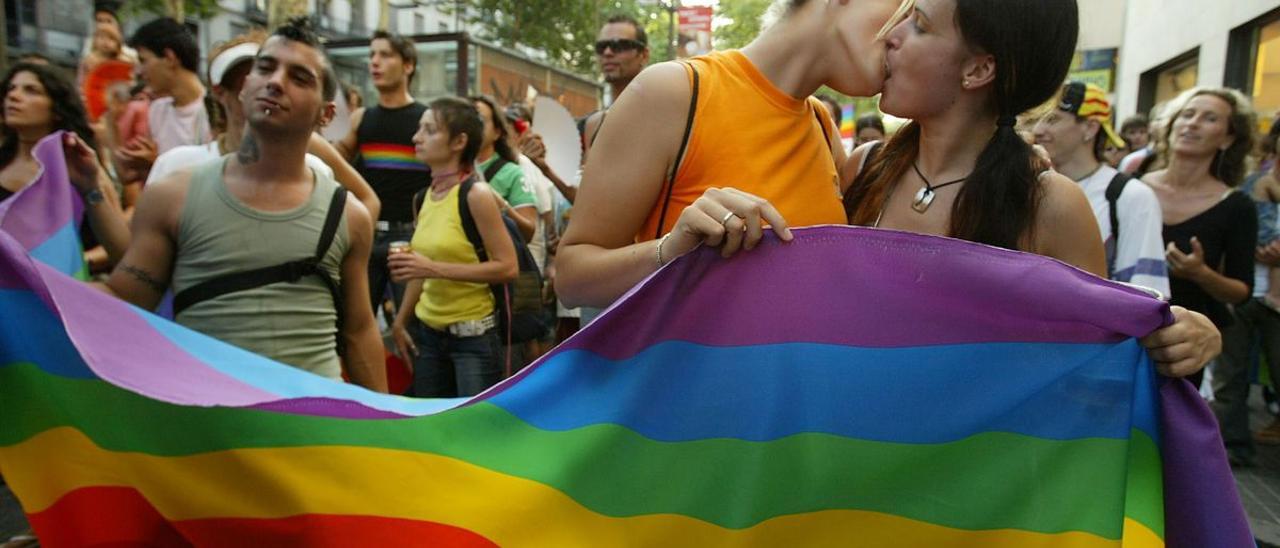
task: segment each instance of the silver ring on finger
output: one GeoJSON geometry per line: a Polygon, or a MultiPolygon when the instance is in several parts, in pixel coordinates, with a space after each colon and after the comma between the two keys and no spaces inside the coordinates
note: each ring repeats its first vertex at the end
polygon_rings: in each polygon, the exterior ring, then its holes
{"type": "Polygon", "coordinates": [[[737,215],[732,211],[728,211],[723,217],[719,223],[728,231],[727,224],[732,218],[737,215]]]}

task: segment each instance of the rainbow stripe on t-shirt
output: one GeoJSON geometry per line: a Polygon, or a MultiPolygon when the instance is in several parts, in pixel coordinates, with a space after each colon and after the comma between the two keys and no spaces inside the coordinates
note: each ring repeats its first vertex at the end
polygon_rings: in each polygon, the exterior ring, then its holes
{"type": "Polygon", "coordinates": [[[413,146],[385,143],[368,143],[360,145],[360,152],[364,159],[366,168],[417,171],[428,171],[428,167],[416,158],[413,146]]]}

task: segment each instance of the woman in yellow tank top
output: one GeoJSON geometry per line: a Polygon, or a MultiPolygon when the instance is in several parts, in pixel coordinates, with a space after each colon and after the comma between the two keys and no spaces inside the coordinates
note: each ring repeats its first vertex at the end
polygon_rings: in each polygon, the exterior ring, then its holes
{"type": "Polygon", "coordinates": [[[883,77],[883,47],[875,36],[905,2],[898,0],[788,0],[784,17],[741,51],[718,52],[682,63],[662,63],[643,71],[611,107],[586,164],[571,223],[558,252],[556,289],[562,300],[573,305],[606,306],[665,262],[703,243],[721,247],[726,255],[757,244],[766,223],[785,240],[790,238],[787,225],[844,224],[836,167],[845,161],[838,134],[823,106],[808,97],[824,84],[850,96],[874,95],[883,77]]]}
{"type": "Polygon", "coordinates": [[[495,303],[489,285],[514,281],[518,269],[514,245],[505,228],[494,192],[486,183],[472,181],[475,159],[480,147],[484,125],[473,103],[452,97],[433,101],[421,117],[420,127],[413,139],[416,157],[431,167],[433,180],[422,201],[410,251],[390,254],[387,262],[394,281],[408,285],[392,329],[398,353],[412,364],[413,378],[410,394],[419,397],[473,396],[501,380],[495,303]],[[458,202],[465,198],[488,259],[482,262],[463,228],[458,202]],[[465,197],[459,195],[464,184],[471,184],[465,197]]]}

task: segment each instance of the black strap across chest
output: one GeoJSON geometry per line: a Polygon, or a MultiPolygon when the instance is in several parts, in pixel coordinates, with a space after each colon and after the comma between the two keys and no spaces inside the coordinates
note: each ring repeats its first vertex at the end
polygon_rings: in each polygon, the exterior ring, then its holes
{"type": "Polygon", "coordinates": [[[1111,235],[1113,249],[1107,254],[1108,278],[1114,278],[1116,256],[1118,255],[1120,238],[1120,226],[1118,218],[1118,201],[1126,185],[1132,178],[1122,173],[1117,173],[1108,184],[1105,194],[1109,206],[1111,235]]]}
{"type": "Polygon", "coordinates": [[[316,276],[326,285],[332,296],[337,315],[338,347],[340,354],[343,349],[341,333],[343,325],[343,302],[340,286],[320,265],[333,241],[345,207],[347,191],[340,187],[333,194],[315,252],[313,256],[289,261],[271,266],[222,275],[187,288],[175,295],[173,307],[175,318],[185,310],[199,303],[232,293],[253,289],[277,283],[294,283],[306,276],[316,276]]]}
{"type": "Polygon", "coordinates": [[[494,177],[510,162],[501,156],[496,156],[493,162],[483,173],[485,182],[492,182],[494,177]]]}

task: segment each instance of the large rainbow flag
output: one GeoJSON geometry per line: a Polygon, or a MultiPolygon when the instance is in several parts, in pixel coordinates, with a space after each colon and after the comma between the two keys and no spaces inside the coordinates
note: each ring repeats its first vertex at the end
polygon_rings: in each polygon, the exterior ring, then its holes
{"type": "Polygon", "coordinates": [[[44,546],[144,543],[157,545],[758,546],[1234,547],[1253,544],[1212,417],[1187,382],[1158,378],[1136,339],[1170,319],[1165,303],[1045,258],[947,239],[863,228],[821,227],[797,230],[794,243],[768,242],[727,262],[706,248],[678,260],[638,286],[600,319],[517,376],[470,400],[418,400],[382,395],[311,376],[207,338],[113,299],[31,258],[18,241],[0,231],[0,466],[44,546]]]}

